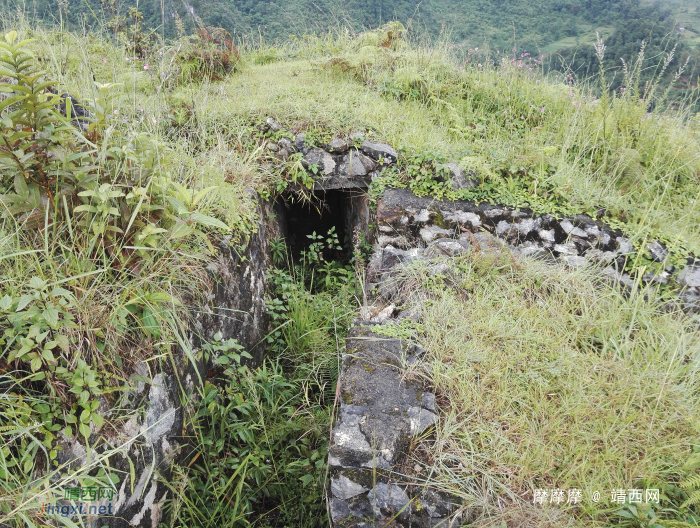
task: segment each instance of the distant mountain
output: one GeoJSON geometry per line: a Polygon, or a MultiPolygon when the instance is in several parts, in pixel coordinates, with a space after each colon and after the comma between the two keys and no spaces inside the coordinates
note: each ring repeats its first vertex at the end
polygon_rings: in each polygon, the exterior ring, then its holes
{"type": "MultiPolygon", "coordinates": [[[[484,46],[493,49],[537,53],[546,52],[549,58],[546,67],[559,70],[572,70],[581,75],[595,74],[598,68],[592,45],[597,30],[607,37],[609,68],[621,67],[620,57],[630,61],[645,40],[651,56],[678,45],[673,67],[691,53],[700,28],[693,27],[694,20],[700,24],[697,1],[674,0],[663,3],[635,0],[284,0],[146,0],[138,2],[138,9],[143,13],[143,26],[167,37],[176,36],[176,20],[181,20],[187,32],[193,32],[199,19],[204,25],[224,28],[237,38],[274,40],[314,33],[318,34],[344,25],[354,32],[377,27],[390,20],[399,20],[415,34],[437,38],[441,36],[470,47],[484,46]]],[[[67,5],[67,17],[74,29],[76,24],[103,25],[116,15],[121,17],[137,4],[135,0],[0,0],[4,12],[22,11],[31,18],[58,20],[67,5]]]]}
{"type": "MultiPolygon", "coordinates": [[[[351,0],[173,0],[145,0],[138,3],[138,9],[144,13],[144,25],[167,35],[175,35],[175,12],[189,28],[194,26],[194,18],[199,17],[207,25],[221,27],[239,35],[256,36],[260,33],[269,38],[286,38],[291,34],[318,33],[342,25],[357,31],[378,26],[390,20],[398,20],[418,31],[424,31],[435,37],[446,30],[454,40],[477,46],[487,44],[499,48],[511,47],[514,42],[521,48],[544,47],[564,37],[578,36],[592,26],[613,24],[620,21],[643,17],[665,20],[672,12],[655,5],[641,6],[639,0],[351,0]]],[[[102,3],[95,0],[0,0],[4,13],[20,9],[32,18],[59,19],[59,2],[66,6],[73,25],[84,19],[90,24],[102,23],[111,16],[103,9],[103,3],[111,4],[115,11],[123,14],[137,4],[136,0],[106,0],[102,3]]]]}

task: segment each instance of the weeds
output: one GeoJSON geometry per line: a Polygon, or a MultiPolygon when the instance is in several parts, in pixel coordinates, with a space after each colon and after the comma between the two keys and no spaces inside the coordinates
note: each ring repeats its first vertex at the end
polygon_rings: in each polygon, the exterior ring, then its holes
{"type": "Polygon", "coordinates": [[[663,313],[641,293],[626,297],[617,291],[597,286],[586,271],[573,273],[534,261],[511,259],[506,253],[473,253],[443,276],[432,276],[421,266],[404,276],[422,309],[422,322],[395,329],[413,336],[429,352],[419,366],[407,367],[410,373],[422,376],[434,386],[441,406],[441,425],[433,439],[426,440],[421,450],[437,473],[437,484],[462,496],[487,518],[502,518],[515,524],[525,517],[543,520],[552,512],[533,504],[533,489],[582,489],[584,500],[577,506],[551,506],[565,516],[553,526],[602,524],[617,525],[637,514],[641,527],[665,520],[692,522],[696,515],[679,484],[690,446],[697,434],[692,424],[699,404],[696,387],[700,348],[693,321],[679,313],[663,313]],[[622,510],[609,502],[609,489],[662,488],[661,507],[622,510]],[[603,497],[599,504],[590,500],[596,489],[603,497]]]}
{"type": "Polygon", "coordinates": [[[195,441],[187,466],[179,469],[180,497],[170,505],[179,513],[171,518],[170,526],[290,526],[321,527],[329,523],[324,502],[328,436],[338,373],[339,350],[355,307],[351,297],[352,277],[341,267],[330,267],[321,278],[307,272],[319,263],[326,244],[334,248],[339,244],[332,231],[322,242],[314,236],[300,263],[285,269],[284,249],[277,247],[278,261],[282,267],[274,271],[275,297],[267,302],[276,328],[267,338],[270,349],[279,353],[277,359],[267,359],[262,367],[252,371],[240,364],[242,347],[234,342],[206,345],[206,353],[217,353],[215,360],[223,369],[223,376],[213,384],[206,384],[191,425],[195,441]]]}

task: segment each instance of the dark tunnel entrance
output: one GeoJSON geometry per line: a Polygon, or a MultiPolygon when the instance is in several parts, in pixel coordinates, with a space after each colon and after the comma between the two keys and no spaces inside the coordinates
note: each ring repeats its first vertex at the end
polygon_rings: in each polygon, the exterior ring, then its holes
{"type": "Polygon", "coordinates": [[[369,218],[368,196],[364,190],[354,188],[352,189],[338,189],[322,191],[315,191],[310,201],[304,200],[293,194],[284,195],[278,198],[275,206],[279,227],[292,257],[296,262],[301,255],[313,242],[312,235],[322,236],[325,242],[331,229],[336,233],[342,249],[325,250],[323,255],[325,260],[349,261],[353,250],[353,234],[356,233],[366,241],[368,236],[369,218]]]}

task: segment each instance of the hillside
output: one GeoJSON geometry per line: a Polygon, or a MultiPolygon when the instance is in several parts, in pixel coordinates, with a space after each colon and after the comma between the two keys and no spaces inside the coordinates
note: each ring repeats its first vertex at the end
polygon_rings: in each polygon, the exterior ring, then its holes
{"type": "MultiPolygon", "coordinates": [[[[672,85],[674,98],[682,97],[697,84],[700,57],[696,44],[696,6],[682,1],[664,3],[636,0],[582,1],[539,0],[535,2],[516,0],[505,3],[482,0],[459,2],[452,0],[432,0],[420,3],[388,0],[375,3],[297,0],[283,4],[250,0],[243,2],[196,0],[190,3],[166,2],[141,3],[136,7],[127,1],[112,0],[99,2],[92,0],[80,4],[56,3],[51,0],[35,0],[30,4],[18,4],[13,0],[1,0],[6,13],[20,12],[25,20],[46,24],[58,23],[73,31],[84,31],[89,28],[129,34],[135,28],[148,37],[147,42],[195,32],[201,25],[225,29],[237,44],[259,45],[295,36],[317,35],[343,27],[354,33],[382,24],[385,20],[398,20],[405,24],[413,38],[427,38],[433,41],[449,41],[467,56],[470,49],[479,48],[495,61],[500,53],[529,54],[527,61],[553,71],[572,73],[582,80],[598,73],[598,63],[593,50],[597,33],[607,39],[608,51],[606,68],[612,89],[620,88],[622,61],[632,62],[644,41],[651,62],[663,52],[675,49],[675,53],[661,86],[672,85]],[[672,72],[684,66],[681,79],[674,80],[672,72]]],[[[644,69],[643,80],[647,81],[653,66],[650,61],[644,69]]]]}
{"type": "MultiPolygon", "coordinates": [[[[457,2],[453,0],[433,0],[418,3],[405,0],[383,0],[379,2],[341,2],[333,0],[314,2],[304,0],[282,3],[248,0],[242,2],[196,0],[183,4],[169,1],[162,4],[157,2],[139,3],[138,8],[143,14],[143,26],[169,38],[176,36],[175,14],[191,33],[197,26],[196,19],[200,19],[205,25],[223,28],[240,38],[256,40],[261,36],[268,40],[286,38],[290,35],[318,34],[344,26],[357,33],[390,20],[399,20],[417,34],[427,34],[434,38],[449,36],[449,40],[471,47],[487,45],[494,49],[506,50],[515,46],[520,51],[537,52],[553,45],[561,47],[565,42],[585,36],[593,27],[617,27],[624,22],[643,19],[665,23],[681,19],[694,10],[677,3],[671,5],[631,0],[595,1],[573,0],[566,2],[552,0],[496,2],[484,0],[457,2]]],[[[64,21],[76,29],[86,24],[92,27],[107,25],[115,17],[128,17],[128,12],[135,4],[116,0],[81,4],[56,3],[48,0],[35,0],[30,4],[15,4],[10,0],[3,0],[7,13],[19,10],[30,20],[64,21]]]]}
{"type": "Polygon", "coordinates": [[[159,43],[132,26],[119,35],[29,26],[15,19],[6,27],[0,55],[0,524],[12,526],[208,527],[359,526],[358,516],[407,526],[415,518],[458,515],[464,526],[697,526],[698,520],[700,241],[700,123],[690,91],[670,106],[662,72],[649,78],[653,89],[640,89],[642,62],[629,64],[622,89],[609,90],[604,74],[587,81],[545,73],[518,54],[491,55],[416,38],[397,21],[362,33],[346,30],[279,41],[231,41],[213,29],[159,43]],[[87,515],[68,509],[98,501],[116,509],[87,515]],[[628,491],[657,490],[657,498],[629,502],[628,491]],[[401,432],[371,437],[366,421],[401,432]],[[374,396],[397,386],[396,406],[374,396]],[[581,501],[558,500],[565,489],[581,491],[581,501]],[[439,510],[433,492],[449,497],[452,509],[439,510]],[[116,495],[89,498],[103,488],[116,495]],[[361,385],[362,375],[384,381],[361,385]],[[352,460],[357,445],[365,458],[352,460]]]}

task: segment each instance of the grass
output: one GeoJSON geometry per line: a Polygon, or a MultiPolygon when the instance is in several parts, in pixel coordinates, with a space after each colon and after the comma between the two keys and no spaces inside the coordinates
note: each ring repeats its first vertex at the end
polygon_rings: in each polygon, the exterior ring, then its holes
{"type": "MultiPolygon", "coordinates": [[[[399,170],[387,175],[385,183],[458,198],[492,201],[542,212],[603,214],[604,220],[633,239],[639,250],[635,266],[644,267],[644,243],[649,237],[664,240],[679,265],[690,252],[700,256],[700,185],[700,120],[691,111],[695,97],[667,109],[662,92],[637,86],[635,65],[629,65],[627,91],[598,98],[594,84],[574,85],[563,77],[543,77],[533,59],[464,50],[444,42],[431,45],[387,39],[387,27],[355,37],[347,31],[278,44],[241,42],[238,70],[219,81],[183,80],[175,56],[187,41],[155,44],[149,57],[137,60],[106,37],[24,27],[21,34],[38,39],[31,48],[60,88],[85,101],[98,97],[97,83],[115,83],[114,127],[127,139],[145,133],[159,146],[153,164],[157,173],[197,191],[216,185],[196,210],[223,219],[240,240],[255,227],[254,191],[269,195],[286,185],[286,167],[263,151],[264,135],[257,126],[269,115],[289,129],[322,139],[359,130],[402,151],[399,170]],[[426,160],[456,161],[478,173],[482,185],[472,190],[456,192],[415,169],[426,160]]],[[[416,372],[435,386],[445,415],[434,439],[421,444],[431,455],[438,481],[479,506],[485,519],[517,525],[615,524],[617,517],[588,504],[578,510],[528,507],[528,494],[536,487],[578,487],[586,491],[636,486],[641,482],[674,484],[696,435],[698,342],[692,323],[679,314],[659,313],[653,302],[594,286],[586,271],[572,272],[501,257],[473,257],[462,262],[454,280],[436,280],[419,271],[410,278],[425,296],[425,324],[415,329],[430,355],[416,372]]],[[[25,233],[8,217],[0,229],[1,292],[19,296],[31,290],[31,279],[74,282],[74,298],[66,309],[79,325],[66,335],[88,337],[80,356],[93,368],[115,361],[114,376],[140,358],[161,353],[178,340],[180,305],[208,289],[202,270],[214,254],[209,232],[181,247],[164,243],[150,249],[142,274],[119,273],[96,265],[84,241],[73,237],[67,224],[56,225],[57,232],[25,233]],[[174,302],[155,311],[156,321],[143,316],[139,324],[119,325],[119,308],[156,290],[174,302]]],[[[331,388],[341,335],[326,319],[320,330],[308,310],[329,299],[301,296],[285,333],[309,338],[307,347],[291,355],[312,365],[298,375],[308,404],[331,388]]],[[[34,483],[31,464],[4,477],[16,494],[34,483]]],[[[57,393],[32,394],[62,412],[57,393]]],[[[4,446],[18,446],[15,432],[2,430],[4,446]]],[[[66,358],[69,369],[77,368],[78,353],[66,358]]],[[[31,440],[34,454],[45,440],[31,440]]],[[[44,415],[32,406],[31,419],[44,415]]]]}
{"type": "MultiPolygon", "coordinates": [[[[341,33],[288,42],[276,47],[260,43],[242,48],[240,72],[221,82],[173,85],[175,71],[168,51],[174,48],[163,46],[144,72],[142,62],[127,61],[124,52],[96,38],[43,34],[40,54],[51,54],[47,63],[69,91],[80,98],[90,97],[94,89],[88,80],[92,74],[100,82],[122,82],[123,98],[120,113],[130,126],[185,145],[179,149],[185,158],[215,148],[240,152],[252,121],[271,115],[290,129],[317,127],[342,133],[362,129],[408,153],[431,152],[480,170],[485,176],[522,177],[522,169],[543,172],[538,183],[556,187],[571,210],[592,211],[602,208],[629,227],[628,236],[651,234],[686,245],[697,239],[700,222],[700,205],[696,201],[696,173],[700,170],[699,121],[687,113],[688,105],[663,114],[647,114],[650,105],[662,103],[655,92],[635,92],[631,77],[628,92],[609,101],[610,109],[603,109],[593,91],[594,86],[568,86],[559,80],[540,77],[533,62],[512,66],[500,56],[467,54],[446,44],[433,45],[407,44],[396,49],[377,47],[378,39],[341,33]],[[175,114],[185,117],[183,126],[172,126],[175,114]],[[68,60],[69,69],[62,75],[63,57],[81,57],[68,60]]],[[[260,172],[261,167],[248,154],[245,170],[235,171],[231,181],[257,188],[275,179],[260,172]]],[[[196,179],[196,171],[189,171],[183,176],[196,179]]]]}
{"type": "MultiPolygon", "coordinates": [[[[403,286],[414,293],[412,303],[422,302],[422,323],[401,329],[415,336],[428,353],[419,366],[407,367],[407,375],[423,377],[436,390],[442,420],[434,436],[419,444],[414,454],[427,458],[434,472],[430,480],[466,499],[470,506],[483,514],[484,526],[497,526],[502,519],[509,526],[587,526],[618,525],[623,519],[613,513],[620,508],[609,502],[612,489],[660,488],[669,483],[678,484],[683,465],[698,439],[700,345],[696,321],[679,313],[664,313],[640,294],[624,295],[612,288],[596,286],[591,270],[573,271],[527,259],[515,260],[505,253],[473,253],[457,263],[452,275],[435,279],[424,266],[405,274],[403,286]],[[532,505],[534,489],[582,489],[583,499],[581,505],[532,505]],[[603,494],[600,504],[590,500],[595,490],[603,494]]],[[[679,507],[667,496],[662,498],[662,507],[679,507]]]]}

